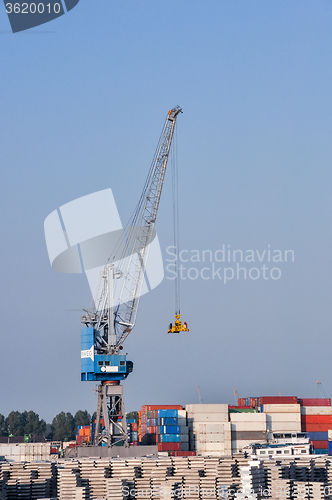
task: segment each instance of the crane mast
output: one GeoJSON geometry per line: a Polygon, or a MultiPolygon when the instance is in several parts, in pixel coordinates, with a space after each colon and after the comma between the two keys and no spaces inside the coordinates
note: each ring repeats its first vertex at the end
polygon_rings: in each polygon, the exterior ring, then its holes
{"type": "Polygon", "coordinates": [[[154,227],[158,211],[165,174],[177,117],[182,110],[179,105],[168,112],[151,166],[138,204],[124,235],[122,260],[116,262],[112,259],[104,266],[98,291],[94,301],[94,312],[86,311],[81,321],[86,327],[81,330],[81,358],[82,362],[81,381],[99,381],[95,440],[95,444],[113,446],[119,444],[128,445],[125,414],[121,382],[133,371],[133,363],[127,360],[126,355],[121,354],[123,343],[134,327],[144,280],[150,245],[154,237],[154,227]],[[119,297],[114,301],[114,291],[118,278],[123,278],[119,297]]]}

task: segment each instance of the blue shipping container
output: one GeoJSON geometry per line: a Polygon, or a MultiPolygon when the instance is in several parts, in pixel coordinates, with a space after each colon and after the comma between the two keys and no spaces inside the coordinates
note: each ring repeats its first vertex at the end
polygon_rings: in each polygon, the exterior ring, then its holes
{"type": "Polygon", "coordinates": [[[164,417],[178,417],[178,410],[174,409],[168,409],[164,410],[158,410],[158,416],[159,418],[164,417]]]}
{"type": "Polygon", "coordinates": [[[313,449],[313,454],[328,454],[328,450],[326,449],[315,449],[314,451],[313,449]]]}
{"type": "Polygon", "coordinates": [[[164,443],[169,443],[180,442],[180,435],[178,434],[162,434],[164,435],[159,435],[158,440],[159,442],[164,443]]]}
{"type": "Polygon", "coordinates": [[[306,432],[307,436],[310,440],[317,441],[327,441],[328,439],[328,432],[306,432]]]}
{"type": "Polygon", "coordinates": [[[158,424],[154,424],[157,425],[178,425],[178,418],[176,417],[160,417],[162,418],[158,418],[158,424]]]}
{"type": "Polygon", "coordinates": [[[331,457],[332,453],[332,441],[328,441],[328,453],[331,457]]]}
{"type": "Polygon", "coordinates": [[[159,426],[159,434],[180,434],[180,427],[178,426],[159,426]]]}

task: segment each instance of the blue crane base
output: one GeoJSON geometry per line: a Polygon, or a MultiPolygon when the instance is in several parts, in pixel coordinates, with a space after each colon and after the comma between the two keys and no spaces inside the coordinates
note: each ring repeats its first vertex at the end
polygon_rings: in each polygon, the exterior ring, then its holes
{"type": "Polygon", "coordinates": [[[95,342],[96,332],[93,327],[86,327],[81,329],[81,381],[120,381],[125,379],[133,370],[133,362],[127,360],[125,354],[98,354],[95,342]]]}

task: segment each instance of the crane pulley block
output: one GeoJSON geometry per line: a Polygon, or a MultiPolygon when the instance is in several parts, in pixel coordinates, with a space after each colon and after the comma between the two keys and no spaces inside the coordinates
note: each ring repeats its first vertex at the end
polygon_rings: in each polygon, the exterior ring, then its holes
{"type": "Polygon", "coordinates": [[[188,326],[186,322],[182,323],[180,320],[180,314],[176,314],[175,317],[176,320],[175,321],[174,326],[170,323],[168,332],[166,333],[176,333],[185,332],[185,331],[189,332],[188,326]]]}

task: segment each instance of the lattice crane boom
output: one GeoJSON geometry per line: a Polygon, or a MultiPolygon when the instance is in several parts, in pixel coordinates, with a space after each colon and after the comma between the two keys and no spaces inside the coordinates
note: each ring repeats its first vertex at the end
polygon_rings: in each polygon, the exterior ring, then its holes
{"type": "Polygon", "coordinates": [[[129,279],[124,280],[123,287],[120,296],[118,312],[123,309],[121,316],[121,322],[118,321],[118,313],[115,314],[115,319],[117,334],[116,350],[120,347],[134,326],[136,319],[140,297],[144,279],[144,272],[146,265],[153,235],[153,231],[158,211],[165,174],[171,146],[177,117],[182,110],[181,107],[177,106],[168,112],[163,129],[149,173],[147,181],[139,203],[140,213],[137,217],[136,233],[131,250],[126,275],[129,279]],[[130,301],[125,300],[128,296],[131,297],[130,301]]]}

